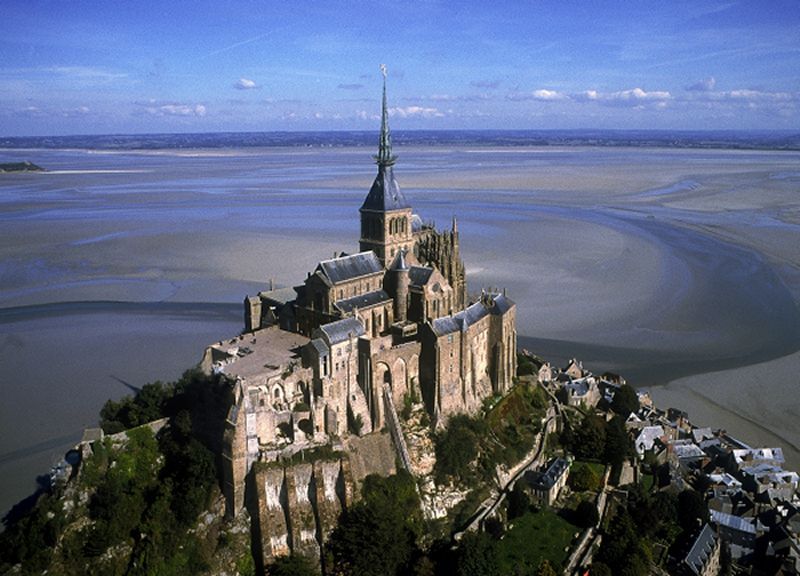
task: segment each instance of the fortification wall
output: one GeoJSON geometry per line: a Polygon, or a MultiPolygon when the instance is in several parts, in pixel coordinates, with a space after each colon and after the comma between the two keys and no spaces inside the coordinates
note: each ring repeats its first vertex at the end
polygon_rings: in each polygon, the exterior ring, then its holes
{"type": "Polygon", "coordinates": [[[353,501],[354,483],[347,460],[325,460],[312,463],[295,464],[284,467],[273,465],[268,466],[258,465],[253,469],[256,495],[254,519],[260,545],[260,554],[264,566],[268,566],[275,558],[293,553],[307,557],[316,565],[320,564],[322,550],[340,515],[353,501]]]}

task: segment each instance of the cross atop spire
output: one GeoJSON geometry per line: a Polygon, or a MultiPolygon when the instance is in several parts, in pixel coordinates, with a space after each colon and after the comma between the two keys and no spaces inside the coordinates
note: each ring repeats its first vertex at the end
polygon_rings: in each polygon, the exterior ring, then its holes
{"type": "Polygon", "coordinates": [[[391,166],[396,162],[396,157],[392,155],[390,133],[388,123],[388,111],[386,91],[386,85],[387,69],[385,64],[380,64],[381,72],[383,76],[383,87],[382,110],[381,130],[378,153],[374,158],[379,166],[391,166]]]}

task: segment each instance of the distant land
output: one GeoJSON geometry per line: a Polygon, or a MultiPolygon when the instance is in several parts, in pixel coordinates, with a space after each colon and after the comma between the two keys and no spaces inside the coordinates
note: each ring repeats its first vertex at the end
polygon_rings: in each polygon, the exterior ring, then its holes
{"type": "Polygon", "coordinates": [[[43,168],[32,163],[27,161],[23,162],[0,163],[0,173],[13,172],[43,171],[43,168]]]}
{"type": "MultiPolygon", "coordinates": [[[[393,131],[394,142],[400,146],[474,145],[484,147],[556,146],[647,147],[761,150],[800,150],[800,131],[694,131],[634,130],[421,130],[421,131],[393,131]]],[[[60,149],[67,148],[109,150],[151,150],[158,149],[256,147],[343,147],[374,146],[375,134],[369,131],[335,131],[301,132],[274,131],[270,132],[228,132],[212,133],[88,135],[13,137],[0,137],[0,149],[60,149]]]]}

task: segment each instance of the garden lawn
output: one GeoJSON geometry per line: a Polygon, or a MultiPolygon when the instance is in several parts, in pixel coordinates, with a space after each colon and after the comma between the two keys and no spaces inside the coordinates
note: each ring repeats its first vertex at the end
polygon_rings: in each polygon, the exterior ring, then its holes
{"type": "Polygon", "coordinates": [[[555,568],[563,566],[568,556],[568,550],[575,534],[582,530],[571,524],[550,510],[544,510],[536,513],[528,513],[514,521],[514,527],[506,533],[504,537],[498,544],[499,561],[502,574],[534,573],[543,559],[548,559],[555,568]]]}

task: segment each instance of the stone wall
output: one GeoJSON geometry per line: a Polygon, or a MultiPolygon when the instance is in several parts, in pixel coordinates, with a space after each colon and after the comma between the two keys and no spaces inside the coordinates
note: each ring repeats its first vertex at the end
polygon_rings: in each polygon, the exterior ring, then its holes
{"type": "Polygon", "coordinates": [[[254,466],[254,479],[256,498],[253,515],[260,548],[259,552],[264,566],[269,565],[275,558],[293,553],[307,557],[316,565],[321,564],[322,550],[337,522],[342,511],[353,503],[354,485],[348,460],[321,460],[311,463],[295,464],[284,467],[276,464],[254,466]]]}

